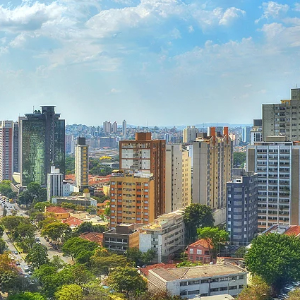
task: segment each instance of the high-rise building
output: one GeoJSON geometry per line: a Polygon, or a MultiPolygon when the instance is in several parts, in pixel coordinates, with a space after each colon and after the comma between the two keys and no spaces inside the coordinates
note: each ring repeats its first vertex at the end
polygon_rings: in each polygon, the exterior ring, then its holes
{"type": "Polygon", "coordinates": [[[117,122],[115,121],[112,125],[112,131],[113,133],[117,133],[117,122]]]}
{"type": "Polygon", "coordinates": [[[258,196],[258,175],[252,172],[245,172],[244,169],[233,169],[233,180],[227,183],[227,202],[226,215],[227,221],[226,223],[229,234],[231,244],[248,245],[255,236],[258,230],[258,218],[257,214],[258,196]],[[236,175],[234,171],[238,171],[236,175]]]}
{"type": "Polygon", "coordinates": [[[13,172],[19,172],[19,126],[18,122],[14,122],[13,139],[13,172]]]}
{"type": "Polygon", "coordinates": [[[191,143],[196,139],[197,135],[198,132],[199,134],[199,130],[193,126],[187,126],[183,131],[183,143],[191,143]]]}
{"type": "Polygon", "coordinates": [[[128,224],[136,223],[141,224],[147,224],[154,221],[155,217],[155,200],[154,196],[155,192],[155,183],[152,174],[125,172],[114,172],[110,180],[110,207],[111,211],[110,220],[110,224],[111,228],[115,228],[117,224],[123,223],[128,224]]]}
{"type": "Polygon", "coordinates": [[[107,134],[110,134],[112,130],[112,126],[110,121],[107,121],[103,122],[103,132],[107,134]]]}
{"type": "Polygon", "coordinates": [[[300,87],[295,89],[291,89],[291,100],[281,100],[281,103],[275,104],[262,104],[262,121],[263,139],[265,142],[268,136],[275,136],[282,135],[287,136],[288,140],[293,141],[300,141],[300,124],[298,120],[298,116],[300,115],[300,87]]]}
{"type": "Polygon", "coordinates": [[[242,130],[242,141],[245,143],[250,143],[250,135],[251,127],[249,126],[245,126],[247,127],[243,127],[242,130]]]}
{"type": "Polygon", "coordinates": [[[63,196],[63,175],[64,174],[60,173],[60,170],[55,168],[55,166],[51,166],[51,172],[46,175],[48,176],[47,183],[47,200],[50,201],[51,201],[52,197],[55,196],[63,196]]]}
{"type": "Polygon", "coordinates": [[[253,145],[257,142],[261,142],[263,140],[262,135],[262,119],[254,119],[253,122],[253,126],[250,132],[250,144],[253,145]]]}
{"type": "Polygon", "coordinates": [[[284,136],[278,136],[276,137],[267,137],[265,142],[259,142],[254,145],[248,146],[247,153],[247,171],[251,171],[258,174],[258,226],[260,231],[263,231],[274,224],[287,225],[300,225],[300,191],[299,187],[300,177],[300,146],[299,142],[288,142],[284,136]]]}
{"type": "Polygon", "coordinates": [[[27,114],[23,117],[19,118],[19,166],[22,186],[26,186],[32,182],[37,182],[43,186],[47,186],[47,174],[51,172],[51,166],[55,165],[64,175],[65,171],[65,120],[60,119],[60,114],[55,113],[55,106],[41,106],[42,110],[35,110],[32,114],[27,114]]]}
{"type": "Polygon", "coordinates": [[[0,124],[0,182],[3,180],[10,180],[12,179],[13,169],[13,140],[14,122],[12,121],[1,121],[0,124]]]}
{"type": "Polygon", "coordinates": [[[171,144],[166,146],[166,180],[165,178],[166,186],[166,199],[165,212],[168,213],[183,208],[187,206],[191,203],[191,159],[189,156],[189,150],[183,149],[181,144],[171,144]]]}
{"type": "Polygon", "coordinates": [[[74,154],[75,150],[75,141],[74,136],[69,134],[65,136],[66,150],[65,150],[67,154],[74,154]]]}
{"type": "Polygon", "coordinates": [[[89,186],[88,182],[89,168],[89,164],[88,145],[86,144],[86,140],[84,137],[80,137],[77,139],[77,143],[75,147],[75,179],[77,188],[81,191],[82,191],[89,186]]]}
{"type": "Polygon", "coordinates": [[[123,120],[122,127],[122,133],[123,139],[126,138],[127,130],[127,125],[126,120],[123,120]]]}
{"type": "Polygon", "coordinates": [[[222,208],[226,208],[226,183],[231,180],[231,174],[233,159],[233,149],[231,140],[228,133],[228,127],[224,127],[224,131],[223,135],[216,132],[214,126],[210,128],[210,136],[204,133],[193,142],[193,183],[192,202],[207,205],[214,209],[222,208]]]}
{"type": "Polygon", "coordinates": [[[166,144],[164,140],[151,140],[151,133],[138,132],[135,136],[135,140],[130,140],[120,141],[119,144],[120,169],[130,171],[139,171],[146,174],[153,174],[154,178],[154,197],[155,201],[154,206],[154,216],[155,218],[165,212],[165,170],[166,148],[166,144]]]}

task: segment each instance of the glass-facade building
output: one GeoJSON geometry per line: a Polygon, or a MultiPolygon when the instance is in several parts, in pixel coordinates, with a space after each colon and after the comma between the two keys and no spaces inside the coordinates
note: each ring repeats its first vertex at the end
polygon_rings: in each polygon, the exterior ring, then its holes
{"type": "Polygon", "coordinates": [[[19,135],[20,157],[19,163],[22,186],[26,186],[32,182],[36,182],[44,186],[47,184],[47,174],[51,172],[51,166],[54,166],[60,169],[63,175],[65,172],[65,120],[60,119],[60,114],[56,114],[53,106],[41,106],[42,110],[37,110],[30,114],[26,114],[25,118],[21,118],[19,135]]]}

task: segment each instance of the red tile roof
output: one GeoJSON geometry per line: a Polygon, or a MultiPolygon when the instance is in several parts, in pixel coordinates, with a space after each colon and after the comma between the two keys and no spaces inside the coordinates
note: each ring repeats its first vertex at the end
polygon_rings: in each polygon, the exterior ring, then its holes
{"type": "Polygon", "coordinates": [[[92,242],[95,242],[102,246],[103,242],[103,233],[91,232],[87,232],[89,233],[84,233],[80,235],[81,238],[92,242]]]}
{"type": "Polygon", "coordinates": [[[49,206],[51,207],[46,207],[46,212],[55,213],[68,213],[68,211],[61,207],[57,206],[49,206]]]}
{"type": "Polygon", "coordinates": [[[141,272],[142,273],[146,276],[148,276],[150,270],[154,269],[163,268],[167,269],[170,268],[176,268],[176,264],[169,264],[159,263],[161,264],[157,264],[146,266],[145,268],[141,268],[139,269],[141,272]]]}
{"type": "Polygon", "coordinates": [[[194,247],[201,246],[205,248],[209,249],[210,246],[211,250],[213,247],[212,245],[209,246],[209,244],[205,239],[201,239],[189,245],[188,247],[194,247]]]}
{"type": "Polygon", "coordinates": [[[61,222],[68,224],[70,226],[78,226],[84,222],[79,219],[74,217],[70,217],[66,219],[61,222]]]}
{"type": "Polygon", "coordinates": [[[109,206],[110,200],[106,200],[102,203],[97,203],[97,206],[98,208],[101,207],[105,208],[108,204],[109,206]]]}
{"type": "Polygon", "coordinates": [[[291,226],[286,230],[284,234],[289,236],[293,235],[298,236],[300,233],[300,226],[297,225],[293,225],[291,226]]]}

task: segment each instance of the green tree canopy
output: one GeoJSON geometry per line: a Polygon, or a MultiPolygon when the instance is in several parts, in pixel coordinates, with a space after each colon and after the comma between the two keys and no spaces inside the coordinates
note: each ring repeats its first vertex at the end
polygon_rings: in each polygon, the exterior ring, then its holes
{"type": "Polygon", "coordinates": [[[20,293],[12,295],[7,298],[7,300],[47,300],[39,293],[23,292],[24,293],[20,293]]]}
{"type": "Polygon", "coordinates": [[[216,227],[206,227],[202,228],[199,228],[197,231],[199,239],[205,239],[207,242],[209,246],[212,257],[213,258],[215,258],[217,254],[220,249],[220,245],[227,241],[229,236],[228,232],[225,231],[216,227]]]}
{"type": "Polygon", "coordinates": [[[109,275],[107,281],[108,285],[115,291],[125,293],[127,296],[130,292],[131,293],[137,294],[146,290],[147,285],[146,281],[142,278],[135,268],[130,267],[126,266],[127,267],[116,267],[109,275]]]}
{"type": "Polygon", "coordinates": [[[247,285],[238,296],[237,300],[269,300],[273,299],[271,296],[271,289],[263,279],[258,276],[254,276],[251,281],[251,283],[248,287],[247,285]]]}
{"type": "Polygon", "coordinates": [[[287,300],[299,300],[300,298],[300,288],[298,288],[294,290],[290,292],[289,292],[287,300]]]}
{"type": "Polygon", "coordinates": [[[83,233],[90,232],[95,232],[102,233],[107,230],[106,226],[100,225],[93,225],[92,222],[83,222],[83,223],[79,225],[76,231],[77,234],[79,235],[83,233]]]}
{"type": "Polygon", "coordinates": [[[38,268],[42,265],[49,263],[49,261],[46,247],[40,244],[34,244],[32,248],[25,258],[26,262],[32,265],[34,269],[38,268]]]}
{"type": "Polygon", "coordinates": [[[188,243],[194,242],[196,240],[197,236],[197,228],[207,227],[211,227],[214,226],[214,220],[211,208],[205,205],[197,204],[192,204],[186,208],[184,212],[184,220],[186,231],[186,235],[188,243]]]}
{"type": "Polygon", "coordinates": [[[268,284],[272,286],[275,292],[287,283],[300,280],[300,267],[299,269],[300,261],[300,239],[294,236],[283,235],[272,233],[273,234],[262,235],[253,240],[252,245],[245,256],[245,262],[248,269],[251,273],[258,275],[268,284]]]}
{"type": "Polygon", "coordinates": [[[56,299],[59,300],[82,300],[83,298],[83,293],[82,289],[79,285],[73,284],[69,284],[71,285],[63,285],[60,290],[58,290],[55,294],[56,299]]]}
{"type": "Polygon", "coordinates": [[[68,224],[64,223],[54,222],[46,225],[45,226],[42,230],[41,234],[44,236],[47,236],[53,240],[56,241],[60,238],[62,240],[63,240],[71,233],[71,229],[68,224]]]}
{"type": "Polygon", "coordinates": [[[246,162],[246,152],[234,152],[233,155],[233,163],[234,167],[243,167],[246,162]]]}
{"type": "Polygon", "coordinates": [[[138,248],[131,248],[127,249],[126,253],[125,253],[128,260],[134,262],[135,266],[141,266],[147,264],[148,264],[154,259],[155,255],[155,251],[150,249],[146,252],[145,253],[141,252],[138,248]]]}
{"type": "Polygon", "coordinates": [[[4,240],[1,238],[0,239],[0,254],[3,254],[6,248],[6,244],[4,240]]]}

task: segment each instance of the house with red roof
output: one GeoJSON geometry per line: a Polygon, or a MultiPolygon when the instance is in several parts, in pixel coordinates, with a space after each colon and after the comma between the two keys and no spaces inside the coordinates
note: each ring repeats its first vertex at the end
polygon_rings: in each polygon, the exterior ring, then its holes
{"type": "Polygon", "coordinates": [[[101,247],[103,244],[103,233],[91,232],[86,232],[88,233],[84,233],[80,235],[80,238],[87,240],[91,242],[94,242],[100,245],[101,247]]]}
{"type": "Polygon", "coordinates": [[[193,243],[188,246],[187,251],[188,260],[192,262],[201,262],[205,264],[210,263],[211,259],[210,258],[210,251],[212,248],[212,247],[205,239],[201,239],[193,243]]]}
{"type": "Polygon", "coordinates": [[[79,225],[83,223],[83,221],[77,218],[73,217],[70,217],[64,220],[62,220],[62,223],[65,223],[69,225],[72,230],[76,229],[79,225]]]}
{"type": "Polygon", "coordinates": [[[45,207],[45,214],[49,216],[49,215],[53,215],[55,218],[60,220],[69,218],[70,217],[70,213],[65,209],[61,207],[57,206],[48,206],[50,207],[45,207]]]}

